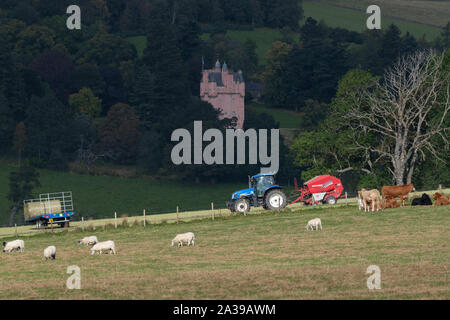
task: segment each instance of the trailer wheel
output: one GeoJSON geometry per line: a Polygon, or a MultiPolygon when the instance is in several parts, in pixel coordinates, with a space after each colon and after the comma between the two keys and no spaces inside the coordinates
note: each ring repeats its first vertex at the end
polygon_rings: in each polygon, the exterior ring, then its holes
{"type": "Polygon", "coordinates": [[[64,228],[69,228],[69,221],[66,221],[63,225],[64,228]]]}
{"type": "Polygon", "coordinates": [[[333,196],[331,196],[327,198],[325,202],[327,203],[325,204],[333,205],[337,203],[337,199],[333,196]]]}
{"type": "Polygon", "coordinates": [[[265,198],[265,203],[266,207],[270,210],[275,210],[279,208],[281,209],[285,208],[287,203],[285,194],[280,190],[276,189],[275,190],[269,191],[265,198]]]}
{"type": "Polygon", "coordinates": [[[244,213],[244,214],[249,211],[250,207],[250,204],[248,200],[243,198],[236,200],[234,204],[234,210],[239,213],[244,213]]]}

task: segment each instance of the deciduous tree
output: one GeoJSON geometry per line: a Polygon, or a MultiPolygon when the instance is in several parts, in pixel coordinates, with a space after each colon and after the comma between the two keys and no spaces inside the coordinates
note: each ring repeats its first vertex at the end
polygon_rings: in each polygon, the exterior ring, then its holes
{"type": "Polygon", "coordinates": [[[22,152],[24,150],[26,138],[27,139],[25,126],[24,122],[21,122],[16,125],[13,142],[13,147],[18,154],[18,162],[19,168],[21,165],[22,152]]]}
{"type": "Polygon", "coordinates": [[[27,199],[32,197],[32,192],[34,188],[41,186],[39,180],[39,173],[32,167],[27,165],[20,167],[18,171],[14,171],[10,173],[9,180],[9,192],[7,197],[12,203],[11,207],[9,224],[12,226],[14,222],[15,215],[19,209],[23,207],[23,200],[27,199]]]}
{"type": "Polygon", "coordinates": [[[69,100],[69,104],[73,113],[81,113],[95,117],[100,115],[101,111],[101,100],[93,94],[92,90],[88,88],[82,88],[79,92],[74,94],[70,95],[69,100]]]}
{"type": "Polygon", "coordinates": [[[98,150],[108,155],[112,159],[120,163],[125,163],[135,159],[138,149],[140,135],[141,135],[138,129],[140,123],[133,108],[126,104],[119,103],[111,107],[104,121],[99,125],[98,132],[98,150]]]}
{"type": "Polygon", "coordinates": [[[357,93],[352,94],[348,112],[342,115],[346,120],[353,134],[355,147],[370,154],[376,155],[377,159],[387,160],[387,169],[391,174],[396,184],[400,185],[411,182],[418,160],[426,158],[426,153],[442,161],[446,161],[448,156],[449,136],[448,116],[450,109],[450,64],[444,62],[444,56],[431,51],[418,51],[413,54],[399,58],[397,62],[385,72],[383,81],[377,82],[357,93]],[[365,143],[363,138],[370,134],[376,136],[377,144],[365,143]]]}

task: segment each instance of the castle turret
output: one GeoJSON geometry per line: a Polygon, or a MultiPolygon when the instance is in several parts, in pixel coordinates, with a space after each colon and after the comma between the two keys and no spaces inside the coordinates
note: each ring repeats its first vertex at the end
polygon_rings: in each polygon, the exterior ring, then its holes
{"type": "Polygon", "coordinates": [[[217,60],[215,65],[215,69],[216,71],[221,69],[221,65],[219,61],[220,60],[217,60]]]}
{"type": "Polygon", "coordinates": [[[214,108],[221,110],[220,119],[236,117],[237,119],[237,123],[236,128],[243,128],[244,118],[244,109],[245,85],[242,73],[242,71],[234,72],[230,70],[225,62],[221,65],[218,59],[214,68],[215,69],[203,70],[202,79],[200,86],[200,95],[201,99],[212,104],[214,108]]]}

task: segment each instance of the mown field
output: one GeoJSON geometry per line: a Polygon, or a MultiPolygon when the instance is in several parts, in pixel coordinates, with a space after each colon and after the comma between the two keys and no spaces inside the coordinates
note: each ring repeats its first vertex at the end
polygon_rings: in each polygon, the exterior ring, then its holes
{"type": "MultiPolygon", "coordinates": [[[[231,184],[220,183],[212,185],[207,184],[183,183],[175,181],[140,178],[127,178],[104,176],[97,176],[74,174],[48,170],[39,170],[41,187],[34,190],[34,194],[65,191],[72,191],[75,210],[77,214],[76,219],[87,218],[100,218],[113,217],[115,210],[119,217],[123,215],[139,215],[145,208],[149,213],[174,212],[178,205],[182,211],[206,209],[214,202],[217,208],[225,207],[225,202],[230,200],[232,192],[247,187],[247,177],[243,177],[241,183],[231,184]]],[[[9,221],[9,208],[11,204],[6,197],[9,190],[9,173],[17,168],[0,163],[0,226],[6,225],[9,221]]],[[[17,224],[23,223],[23,212],[18,212],[16,219],[17,224]]]]}
{"type": "Polygon", "coordinates": [[[294,111],[281,109],[276,109],[267,107],[263,104],[257,103],[253,103],[245,107],[249,110],[259,114],[265,113],[271,115],[274,119],[274,120],[280,124],[280,128],[299,128],[299,124],[301,119],[300,117],[300,113],[294,111]]]}
{"type": "MultiPolygon", "coordinates": [[[[366,12],[367,7],[371,4],[376,4],[376,1],[366,5],[356,4],[357,1],[320,1],[304,0],[303,6],[305,18],[309,16],[317,20],[323,20],[328,26],[344,28],[353,31],[361,32],[367,30],[366,21],[369,16],[366,12]],[[331,6],[328,4],[342,5],[350,8],[331,6]],[[353,10],[349,8],[358,9],[353,10]]],[[[392,17],[402,12],[402,9],[393,10],[383,7],[390,1],[384,1],[383,4],[380,4],[382,29],[386,29],[389,25],[393,23],[399,27],[403,34],[409,32],[418,39],[424,36],[428,41],[433,40],[441,34],[441,28],[429,26],[418,23],[410,22],[392,17]]],[[[433,16],[435,12],[442,11],[437,7],[430,7],[424,10],[422,17],[423,20],[433,16]]],[[[429,1],[421,1],[426,3],[429,1]]]]}
{"type": "Polygon", "coordinates": [[[450,213],[447,207],[410,207],[385,210],[374,214],[358,211],[355,206],[344,207],[320,207],[277,213],[267,212],[257,215],[239,216],[186,223],[129,227],[81,232],[76,231],[24,237],[26,249],[24,253],[1,254],[0,273],[0,299],[450,299],[450,253],[448,240],[450,236],[450,213]],[[118,255],[89,255],[89,249],[76,244],[77,239],[94,233],[101,240],[115,240],[118,255]],[[170,241],[175,234],[190,231],[196,234],[196,247],[170,247],[170,241]],[[81,290],[66,289],[67,267],[75,264],[81,268],[81,290]],[[366,269],[369,265],[378,265],[381,270],[381,290],[368,290],[366,269]],[[306,221],[316,217],[322,218],[323,230],[316,232],[305,230],[306,221]],[[57,246],[56,261],[43,261],[42,251],[47,245],[57,246]]]}
{"type": "Polygon", "coordinates": [[[365,11],[369,5],[378,5],[380,8],[383,14],[405,20],[412,21],[434,26],[441,27],[445,26],[449,22],[450,12],[450,0],[417,0],[413,1],[407,0],[306,0],[303,2],[312,2],[312,1],[335,6],[341,6],[365,11]]]}

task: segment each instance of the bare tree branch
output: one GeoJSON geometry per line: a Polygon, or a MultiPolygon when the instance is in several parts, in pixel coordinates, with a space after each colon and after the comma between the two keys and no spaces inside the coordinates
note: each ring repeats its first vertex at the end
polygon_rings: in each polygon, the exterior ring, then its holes
{"type": "Polygon", "coordinates": [[[361,143],[355,138],[355,148],[364,150],[377,156],[376,162],[382,159],[388,160],[392,166],[388,168],[397,184],[410,183],[419,157],[425,158],[425,151],[441,161],[445,162],[440,155],[442,150],[446,150],[449,146],[449,132],[450,128],[445,126],[445,120],[450,111],[450,73],[442,68],[444,55],[430,51],[418,51],[410,55],[402,57],[390,68],[386,70],[382,81],[359,92],[358,97],[352,94],[352,106],[345,116],[349,123],[349,127],[362,136],[372,133],[380,142],[376,145],[361,143]]]}

